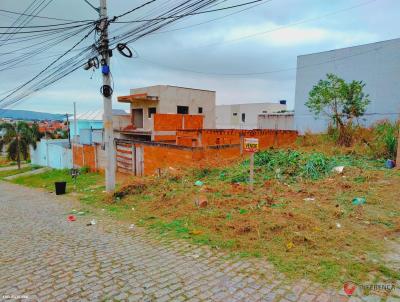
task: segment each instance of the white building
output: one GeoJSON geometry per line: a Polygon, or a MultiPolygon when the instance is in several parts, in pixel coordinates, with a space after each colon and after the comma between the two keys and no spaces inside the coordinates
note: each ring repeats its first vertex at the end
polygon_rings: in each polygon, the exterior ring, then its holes
{"type": "Polygon", "coordinates": [[[292,111],[290,112],[275,113],[263,114],[259,114],[258,117],[258,124],[257,128],[260,129],[267,129],[290,130],[295,130],[294,121],[294,112],[292,111]]]}
{"type": "Polygon", "coordinates": [[[249,103],[241,104],[219,105],[216,108],[216,125],[218,129],[256,129],[258,126],[258,114],[264,114],[273,113],[285,111],[287,109],[285,100],[283,100],[278,103],[249,103]]]}
{"type": "Polygon", "coordinates": [[[295,127],[301,134],[308,130],[314,132],[321,132],[325,130],[328,124],[328,120],[324,118],[315,119],[308,109],[305,105],[310,91],[321,79],[325,79],[327,73],[333,73],[349,82],[353,80],[361,80],[366,84],[365,91],[369,96],[371,102],[364,117],[359,120],[360,124],[367,126],[379,120],[386,119],[395,120],[399,117],[400,109],[400,39],[394,39],[375,43],[317,53],[299,56],[297,60],[296,93],[295,91],[295,127]]]}

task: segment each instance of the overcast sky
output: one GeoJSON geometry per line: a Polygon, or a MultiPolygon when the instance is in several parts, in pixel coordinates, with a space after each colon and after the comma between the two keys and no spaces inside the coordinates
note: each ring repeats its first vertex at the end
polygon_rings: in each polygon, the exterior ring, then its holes
{"type": "MultiPolygon", "coordinates": [[[[190,17],[144,38],[129,46],[140,55],[135,59],[127,59],[115,52],[112,59],[111,68],[114,80],[114,100],[119,95],[129,95],[129,89],[153,85],[165,84],[213,90],[217,91],[217,104],[260,102],[276,102],[281,99],[288,100],[289,107],[293,109],[295,88],[296,60],[298,55],[334,49],[395,38],[399,37],[399,20],[400,0],[272,0],[240,13],[203,24],[198,24],[230,14],[235,11],[226,11],[190,17]],[[225,75],[223,74],[239,74],[265,73],[257,75],[245,75],[239,76],[225,75]]],[[[59,113],[71,112],[73,100],[77,102],[78,111],[97,110],[103,106],[99,92],[101,77],[99,70],[94,73],[82,69],[57,83],[31,96],[12,108],[59,113]]],[[[0,71],[0,94],[19,85],[33,76],[55,58],[46,58],[72,45],[74,41],[66,41],[64,44],[34,58],[12,70],[0,71]]],[[[96,18],[96,13],[82,0],[54,0],[40,15],[77,20],[96,18]]],[[[137,1],[109,0],[109,16],[119,14],[145,2],[145,0],[137,1]]],[[[0,9],[4,9],[21,12],[28,6],[31,0],[1,0],[0,9]]],[[[9,26],[14,21],[14,16],[0,12],[1,26],[9,26]]],[[[2,45],[0,49],[0,53],[16,49],[14,45],[2,45]]],[[[223,6],[244,2],[247,0],[227,0],[223,6]]],[[[49,24],[55,21],[38,20],[30,24],[49,24]]],[[[111,35],[124,24],[112,24],[111,35]]],[[[127,104],[119,104],[115,101],[113,107],[127,109],[127,104]]],[[[0,56],[0,63],[9,58],[5,56],[0,56]]],[[[91,0],[92,4],[97,4],[98,0],[91,0]]],[[[125,20],[135,19],[133,15],[125,20]]],[[[167,0],[159,0],[158,3],[163,3],[167,0]]]]}

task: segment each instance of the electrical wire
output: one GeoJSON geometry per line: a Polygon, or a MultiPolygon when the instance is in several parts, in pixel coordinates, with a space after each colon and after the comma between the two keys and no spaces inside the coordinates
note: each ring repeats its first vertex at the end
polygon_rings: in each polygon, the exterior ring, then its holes
{"type": "Polygon", "coordinates": [[[0,9],[0,12],[3,12],[16,15],[22,16],[26,16],[36,18],[52,20],[63,21],[75,21],[77,20],[66,19],[50,17],[34,15],[23,13],[16,12],[8,10],[2,9],[0,9]]]}
{"type": "MultiPolygon", "coordinates": [[[[345,60],[351,58],[361,56],[373,52],[377,52],[383,47],[375,47],[375,48],[360,52],[350,55],[345,56],[311,64],[304,65],[300,66],[274,70],[257,72],[241,73],[224,73],[206,72],[195,70],[177,67],[172,66],[159,63],[145,59],[139,55],[138,58],[143,61],[154,65],[158,65],[165,68],[172,69],[179,71],[211,76],[224,77],[238,77],[255,76],[262,75],[271,74],[289,71],[294,71],[307,68],[318,66],[345,60]]],[[[397,43],[395,46],[396,47],[400,46],[397,43]]]]}
{"type": "Polygon", "coordinates": [[[95,21],[81,20],[83,21],[74,21],[61,23],[55,24],[42,25],[26,26],[0,26],[1,29],[8,29],[15,28],[19,29],[32,28],[42,28],[60,26],[73,24],[80,23],[95,23],[95,21]]]}
{"type": "MultiPolygon", "coordinates": [[[[94,28],[93,28],[82,38],[60,56],[58,57],[48,65],[41,71],[29,80],[26,82],[15,88],[12,92],[8,94],[4,97],[0,99],[0,103],[5,102],[12,96],[17,92],[31,83],[37,79],[53,66],[64,57],[68,54],[81,43],[87,38],[88,38],[91,33],[96,29],[94,28]]],[[[23,96],[16,99],[15,101],[18,101],[30,94],[24,94],[23,96]]]]}
{"type": "Polygon", "coordinates": [[[121,23],[130,23],[145,22],[160,20],[165,20],[169,19],[180,18],[188,16],[198,15],[208,13],[220,11],[230,9],[236,8],[256,3],[264,1],[265,0],[253,0],[255,1],[251,1],[244,3],[240,4],[216,9],[203,11],[190,13],[185,14],[181,15],[177,15],[165,17],[161,17],[152,19],[142,20],[121,21],[112,21],[110,22],[121,23]]]}

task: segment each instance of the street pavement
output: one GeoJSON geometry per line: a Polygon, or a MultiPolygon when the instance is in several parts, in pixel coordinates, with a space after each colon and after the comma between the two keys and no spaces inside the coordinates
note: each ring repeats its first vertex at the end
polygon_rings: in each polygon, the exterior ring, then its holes
{"type": "MultiPolygon", "coordinates": [[[[9,301],[19,299],[23,301],[278,301],[282,302],[295,301],[307,302],[312,301],[349,301],[340,290],[336,291],[323,288],[317,284],[304,280],[290,282],[282,274],[275,271],[271,264],[260,259],[245,259],[228,257],[225,253],[205,247],[193,246],[183,241],[167,239],[157,239],[140,228],[129,229],[129,224],[118,222],[107,216],[105,212],[79,217],[73,222],[66,221],[68,214],[73,208],[78,209],[80,204],[68,197],[60,197],[53,194],[0,181],[0,300],[9,301]],[[87,226],[88,222],[95,217],[96,225],[87,226]]],[[[351,297],[350,301],[381,301],[376,297],[370,296],[368,300],[351,297]]]]}

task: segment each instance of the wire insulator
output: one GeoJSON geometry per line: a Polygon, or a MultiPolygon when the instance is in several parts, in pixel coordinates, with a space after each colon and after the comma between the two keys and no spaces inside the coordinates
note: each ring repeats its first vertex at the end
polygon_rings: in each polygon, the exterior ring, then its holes
{"type": "Polygon", "coordinates": [[[120,54],[126,57],[131,58],[132,58],[133,54],[131,50],[127,47],[127,45],[123,43],[121,43],[117,44],[117,47],[116,47],[120,54]]]}
{"type": "Polygon", "coordinates": [[[111,86],[107,85],[102,85],[104,86],[101,86],[100,90],[101,94],[105,97],[110,97],[113,93],[113,88],[112,90],[111,86]]]}

